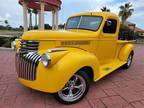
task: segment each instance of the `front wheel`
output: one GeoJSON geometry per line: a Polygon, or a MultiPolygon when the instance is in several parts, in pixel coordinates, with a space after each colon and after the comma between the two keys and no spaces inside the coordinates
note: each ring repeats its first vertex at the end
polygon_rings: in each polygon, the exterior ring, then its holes
{"type": "Polygon", "coordinates": [[[90,81],[87,75],[84,71],[80,71],[78,72],[71,77],[71,78],[64,87],[64,88],[55,94],[55,97],[60,103],[65,104],[71,104],[76,103],[83,99],[83,98],[87,93],[89,89],[90,81]]]}
{"type": "Polygon", "coordinates": [[[133,54],[131,52],[130,55],[128,57],[127,62],[124,66],[125,69],[127,69],[131,66],[133,58],[133,54]]]}

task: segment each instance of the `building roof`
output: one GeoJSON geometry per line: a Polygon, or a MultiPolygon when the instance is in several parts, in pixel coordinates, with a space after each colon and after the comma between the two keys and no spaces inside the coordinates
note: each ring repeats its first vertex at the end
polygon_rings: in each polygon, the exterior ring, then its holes
{"type": "Polygon", "coordinates": [[[128,21],[127,20],[126,25],[131,26],[135,26],[136,24],[128,21]]]}
{"type": "Polygon", "coordinates": [[[135,28],[135,32],[140,32],[144,33],[144,30],[140,28],[136,27],[135,28]]]}
{"type": "MultiPolygon", "coordinates": [[[[27,0],[27,4],[29,8],[40,10],[40,2],[44,2],[45,4],[45,11],[50,11],[58,9],[62,8],[61,7],[61,2],[62,4],[61,0],[27,0]]],[[[22,5],[25,0],[19,0],[19,3],[22,5]]]]}
{"type": "Polygon", "coordinates": [[[136,24],[128,21],[127,20],[126,24],[130,29],[135,31],[136,32],[140,32],[144,33],[144,30],[138,27],[136,27],[136,24]]]}

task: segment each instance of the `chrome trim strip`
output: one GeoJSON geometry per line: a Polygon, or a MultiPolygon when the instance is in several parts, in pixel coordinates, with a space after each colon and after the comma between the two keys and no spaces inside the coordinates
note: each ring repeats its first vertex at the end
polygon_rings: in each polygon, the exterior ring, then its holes
{"type": "Polygon", "coordinates": [[[36,68],[37,68],[35,61],[39,56],[38,53],[33,60],[33,64],[32,75],[33,76],[32,79],[33,81],[34,79],[36,76],[35,77],[36,72],[36,68]]]}
{"type": "Polygon", "coordinates": [[[37,51],[39,46],[39,41],[21,41],[20,46],[20,53],[27,54],[29,52],[37,51]]]}
{"type": "Polygon", "coordinates": [[[27,61],[26,66],[26,73],[25,71],[26,76],[28,76],[29,70],[29,59],[31,55],[31,54],[28,53],[28,55],[26,61],[27,61]]]}
{"type": "Polygon", "coordinates": [[[67,51],[67,49],[65,48],[56,48],[52,49],[48,49],[48,53],[59,52],[63,51],[67,51]]]}
{"type": "Polygon", "coordinates": [[[28,80],[32,81],[36,80],[36,73],[38,64],[41,57],[37,52],[30,52],[27,54],[17,54],[15,60],[16,58],[16,66],[18,77],[28,80]]]}
{"type": "Polygon", "coordinates": [[[30,66],[28,78],[31,80],[32,80],[31,76],[32,76],[34,64],[33,66],[33,58],[35,57],[36,53],[35,53],[31,56],[30,61],[30,66]]]}
{"type": "Polygon", "coordinates": [[[30,76],[31,64],[31,57],[33,57],[33,53],[31,53],[28,59],[29,63],[28,61],[28,65],[27,69],[28,67],[27,79],[30,80],[30,76]]]}

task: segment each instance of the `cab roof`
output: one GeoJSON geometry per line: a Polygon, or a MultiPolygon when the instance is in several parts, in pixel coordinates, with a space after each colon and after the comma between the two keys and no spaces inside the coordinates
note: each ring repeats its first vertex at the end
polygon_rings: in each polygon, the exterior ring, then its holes
{"type": "Polygon", "coordinates": [[[109,12],[84,12],[82,13],[76,14],[70,17],[71,19],[71,17],[80,16],[86,15],[91,16],[96,16],[109,17],[110,16],[118,19],[119,18],[116,14],[109,12]]]}

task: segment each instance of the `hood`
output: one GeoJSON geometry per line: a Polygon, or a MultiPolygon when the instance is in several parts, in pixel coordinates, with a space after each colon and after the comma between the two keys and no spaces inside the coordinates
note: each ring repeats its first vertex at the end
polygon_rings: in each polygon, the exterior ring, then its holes
{"type": "Polygon", "coordinates": [[[23,40],[39,40],[37,41],[44,40],[82,40],[87,39],[94,38],[98,36],[98,33],[93,31],[80,30],[76,30],[66,31],[67,30],[61,31],[49,31],[51,30],[47,31],[46,30],[44,31],[39,31],[33,30],[35,31],[30,31],[23,34],[22,39],[23,40]]]}

